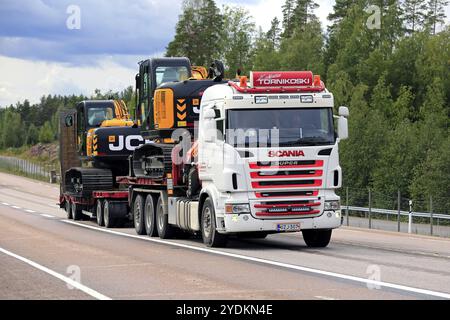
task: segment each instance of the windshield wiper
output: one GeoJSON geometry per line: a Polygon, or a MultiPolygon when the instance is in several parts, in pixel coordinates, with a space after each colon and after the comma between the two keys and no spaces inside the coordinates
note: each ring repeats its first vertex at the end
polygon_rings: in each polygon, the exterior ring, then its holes
{"type": "Polygon", "coordinates": [[[280,146],[299,146],[297,145],[304,146],[314,146],[321,145],[325,144],[328,145],[332,144],[332,141],[325,139],[322,137],[308,137],[304,138],[301,138],[297,140],[293,141],[286,142],[280,143],[280,146]]]}

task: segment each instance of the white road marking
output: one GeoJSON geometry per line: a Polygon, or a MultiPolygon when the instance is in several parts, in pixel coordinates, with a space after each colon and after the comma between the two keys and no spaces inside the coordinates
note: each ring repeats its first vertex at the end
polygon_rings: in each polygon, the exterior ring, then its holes
{"type": "Polygon", "coordinates": [[[45,214],[39,214],[42,216],[48,218],[56,218],[56,217],[51,215],[45,214]]]}
{"type": "Polygon", "coordinates": [[[29,209],[28,209],[24,211],[27,211],[25,212],[31,213],[35,213],[37,212],[29,209]]]}
{"type": "Polygon", "coordinates": [[[5,202],[1,203],[6,206],[10,206],[10,204],[5,202]]]}
{"type": "Polygon", "coordinates": [[[17,206],[12,206],[12,208],[17,209],[23,209],[21,207],[17,206]]]}
{"type": "Polygon", "coordinates": [[[28,259],[13,253],[0,247],[0,252],[17,259],[29,265],[50,275],[63,281],[69,285],[80,290],[89,295],[99,300],[112,300],[112,299],[84,285],[76,281],[54,271],[46,267],[39,264],[28,259]]]}
{"type": "Polygon", "coordinates": [[[290,264],[243,255],[220,251],[212,249],[199,247],[158,239],[128,234],[92,226],[68,220],[62,220],[63,222],[85,228],[121,236],[143,240],[163,244],[174,246],[197,251],[210,253],[222,256],[225,256],[243,260],[295,270],[336,278],[343,279],[365,284],[366,285],[370,284],[370,285],[383,287],[419,294],[437,297],[441,298],[450,299],[450,293],[447,293],[412,287],[380,281],[373,280],[354,276],[316,269],[297,265],[290,264]]]}
{"type": "Polygon", "coordinates": [[[336,300],[335,298],[324,296],[315,296],[315,298],[323,300],[336,300]]]}

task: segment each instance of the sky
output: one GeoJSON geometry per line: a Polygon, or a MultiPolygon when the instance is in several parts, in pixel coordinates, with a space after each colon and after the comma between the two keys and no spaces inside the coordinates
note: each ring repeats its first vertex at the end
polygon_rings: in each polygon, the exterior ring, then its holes
{"type": "MultiPolygon", "coordinates": [[[[109,90],[118,91],[134,84],[134,76],[137,70],[137,62],[150,57],[163,55],[167,45],[173,38],[178,17],[181,12],[182,0],[0,0],[0,108],[27,99],[32,103],[38,102],[41,96],[49,94],[82,94],[90,96],[97,88],[105,92],[109,90]]],[[[269,27],[271,20],[276,16],[281,19],[281,8],[282,0],[216,0],[218,5],[240,5],[245,7],[254,18],[255,23],[266,31],[269,27]]],[[[335,0],[315,0],[321,6],[315,11],[324,27],[329,23],[326,18],[333,6],[335,0]]]]}

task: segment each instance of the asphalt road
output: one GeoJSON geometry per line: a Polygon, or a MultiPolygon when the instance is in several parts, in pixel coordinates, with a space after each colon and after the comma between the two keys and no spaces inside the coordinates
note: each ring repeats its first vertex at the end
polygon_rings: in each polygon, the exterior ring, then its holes
{"type": "Polygon", "coordinates": [[[264,299],[450,299],[450,239],[446,239],[344,227],[334,231],[331,244],[326,249],[308,249],[304,243],[301,234],[272,235],[265,240],[231,241],[227,249],[206,249],[199,239],[172,240],[168,241],[136,235],[131,228],[107,230],[99,227],[92,221],[74,222],[65,220],[65,212],[56,206],[59,191],[57,187],[23,178],[0,173],[0,299],[231,299],[235,300],[264,299]]]}

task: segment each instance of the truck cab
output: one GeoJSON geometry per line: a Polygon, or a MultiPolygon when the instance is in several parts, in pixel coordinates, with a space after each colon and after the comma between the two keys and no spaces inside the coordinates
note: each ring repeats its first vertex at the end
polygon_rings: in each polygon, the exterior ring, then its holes
{"type": "Polygon", "coordinates": [[[318,76],[314,77],[311,72],[253,72],[248,83],[244,77],[240,83],[232,82],[207,88],[202,99],[199,126],[197,166],[202,187],[199,198],[199,208],[203,233],[208,229],[206,236],[221,238],[228,234],[255,234],[266,235],[271,233],[303,231],[304,238],[308,245],[321,247],[327,245],[331,236],[331,230],[341,225],[340,197],[334,191],[342,185],[342,170],[339,164],[339,142],[348,136],[347,121],[348,109],[341,106],[339,116],[333,116],[334,99],[318,76]],[[205,215],[210,215],[208,224],[205,215]],[[208,198],[208,206],[204,205],[208,198]]]}

